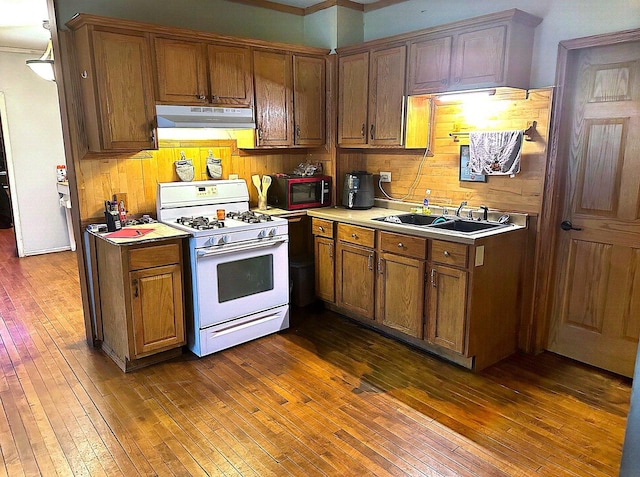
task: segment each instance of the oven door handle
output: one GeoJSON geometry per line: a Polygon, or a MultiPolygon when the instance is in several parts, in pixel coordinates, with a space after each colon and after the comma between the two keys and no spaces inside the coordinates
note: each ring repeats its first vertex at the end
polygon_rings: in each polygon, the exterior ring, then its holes
{"type": "Polygon", "coordinates": [[[248,250],[256,250],[262,248],[272,247],[284,243],[288,242],[288,238],[280,238],[280,239],[264,242],[252,242],[248,244],[243,244],[235,246],[221,246],[225,248],[210,248],[197,251],[197,257],[199,258],[236,252],[248,250]]]}

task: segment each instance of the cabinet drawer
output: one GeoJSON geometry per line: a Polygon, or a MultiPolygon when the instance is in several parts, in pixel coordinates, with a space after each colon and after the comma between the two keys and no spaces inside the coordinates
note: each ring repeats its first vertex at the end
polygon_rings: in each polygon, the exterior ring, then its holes
{"type": "Polygon", "coordinates": [[[333,238],[333,222],[329,220],[322,219],[316,218],[312,218],[312,234],[318,236],[326,237],[329,238],[333,238]]]}
{"type": "Polygon", "coordinates": [[[180,246],[177,242],[171,244],[154,246],[132,249],[129,252],[129,266],[130,270],[134,270],[172,264],[179,263],[181,258],[180,253],[180,246]]]}
{"type": "Polygon", "coordinates": [[[426,259],[427,247],[426,248],[427,239],[424,238],[386,232],[381,231],[379,234],[379,246],[381,251],[402,255],[418,259],[426,259]]]}
{"type": "Polygon", "coordinates": [[[338,240],[366,247],[373,248],[375,245],[375,230],[353,225],[339,223],[337,232],[338,240]]]}
{"type": "Polygon", "coordinates": [[[431,240],[431,260],[434,262],[461,267],[467,267],[467,260],[468,246],[463,244],[436,240],[431,240]]]}

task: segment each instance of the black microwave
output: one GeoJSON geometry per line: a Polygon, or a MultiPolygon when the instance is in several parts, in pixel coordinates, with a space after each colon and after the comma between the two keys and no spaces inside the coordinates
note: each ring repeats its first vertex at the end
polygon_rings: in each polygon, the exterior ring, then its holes
{"type": "Polygon", "coordinates": [[[307,176],[298,176],[283,174],[271,175],[272,181],[267,193],[267,202],[269,206],[287,210],[294,210],[330,206],[331,204],[331,191],[332,177],[323,175],[307,176]]]}

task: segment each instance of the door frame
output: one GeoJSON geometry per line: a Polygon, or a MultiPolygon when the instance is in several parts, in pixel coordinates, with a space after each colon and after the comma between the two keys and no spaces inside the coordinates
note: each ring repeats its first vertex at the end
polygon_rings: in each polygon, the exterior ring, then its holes
{"type": "Polygon", "coordinates": [[[15,186],[15,177],[13,160],[11,142],[9,135],[9,120],[7,112],[5,94],[0,90],[0,118],[3,118],[0,122],[2,129],[2,134],[4,141],[4,148],[7,170],[7,176],[9,184],[11,206],[13,217],[13,224],[14,234],[16,241],[16,246],[18,257],[24,257],[24,246],[22,238],[22,231],[20,213],[18,206],[17,195],[17,190],[15,186]]]}
{"type": "Polygon", "coordinates": [[[559,42],[556,72],[554,103],[552,108],[551,129],[548,161],[546,172],[542,209],[540,221],[540,236],[547,239],[538,243],[537,255],[538,259],[534,295],[534,318],[533,349],[537,352],[544,350],[547,345],[552,311],[554,287],[553,280],[556,275],[556,246],[559,230],[560,216],[565,196],[566,169],[568,156],[565,152],[568,146],[568,141],[561,141],[561,137],[567,137],[566,132],[570,118],[562,114],[565,103],[571,96],[570,84],[568,85],[570,69],[581,49],[640,41],[640,28],[617,32],[586,37],[559,42]]]}

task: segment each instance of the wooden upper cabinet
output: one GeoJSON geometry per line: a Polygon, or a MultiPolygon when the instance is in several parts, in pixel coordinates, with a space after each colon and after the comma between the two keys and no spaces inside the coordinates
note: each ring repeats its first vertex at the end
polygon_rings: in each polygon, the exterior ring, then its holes
{"type": "Polygon", "coordinates": [[[244,106],[248,107],[252,105],[253,93],[251,73],[251,57],[249,48],[194,42],[178,39],[155,37],[156,80],[158,101],[162,103],[227,105],[244,106]]]}
{"type": "Polygon", "coordinates": [[[338,124],[338,143],[342,146],[402,146],[403,129],[406,53],[406,45],[400,46],[385,48],[343,56],[339,57],[339,101],[338,124]]]}
{"type": "Polygon", "coordinates": [[[402,146],[403,137],[404,94],[405,88],[406,46],[400,46],[371,52],[369,99],[369,114],[368,141],[370,145],[379,146],[402,146]]]}
{"type": "Polygon", "coordinates": [[[422,34],[409,39],[408,95],[452,91],[476,88],[506,86],[527,89],[529,84],[535,27],[540,23],[541,19],[516,9],[468,20],[421,32],[422,34]]]}
{"type": "Polygon", "coordinates": [[[293,144],[292,121],[292,94],[291,55],[278,52],[255,50],[254,55],[254,79],[256,103],[257,134],[258,146],[286,146],[293,144]]]}
{"type": "Polygon", "coordinates": [[[155,38],[156,77],[157,91],[159,102],[184,104],[195,103],[206,103],[208,92],[205,50],[201,43],[163,38],[155,38]]]}
{"type": "Polygon", "coordinates": [[[453,36],[446,36],[441,38],[435,38],[419,39],[411,42],[409,53],[409,93],[435,91],[441,91],[448,88],[451,74],[451,61],[453,40],[453,36]]]}
{"type": "Polygon", "coordinates": [[[456,88],[465,88],[469,86],[500,85],[503,81],[505,61],[505,50],[506,26],[499,26],[480,30],[463,33],[457,36],[454,57],[452,64],[452,86],[456,88]]]}
{"type": "Polygon", "coordinates": [[[153,92],[153,75],[149,39],[146,34],[98,27],[85,24],[74,31],[74,41],[77,54],[77,63],[79,72],[88,148],[92,152],[115,151],[130,151],[156,148],[155,131],[155,102],[153,92]]]}
{"type": "Polygon", "coordinates": [[[253,103],[253,89],[251,65],[251,53],[249,47],[208,44],[207,49],[208,55],[209,79],[211,100],[212,104],[250,107],[253,103]]]}
{"type": "Polygon", "coordinates": [[[325,141],[325,116],[326,112],[325,101],[325,58],[294,55],[293,60],[293,92],[294,114],[294,141],[295,145],[314,146],[324,145],[325,141]]]}
{"type": "Polygon", "coordinates": [[[254,78],[256,113],[258,133],[258,146],[317,146],[325,143],[325,57],[311,57],[271,51],[254,50],[254,78]]]}
{"type": "Polygon", "coordinates": [[[343,145],[363,145],[367,143],[367,124],[369,72],[369,52],[363,52],[339,57],[339,86],[338,115],[338,144],[343,145]]]}

